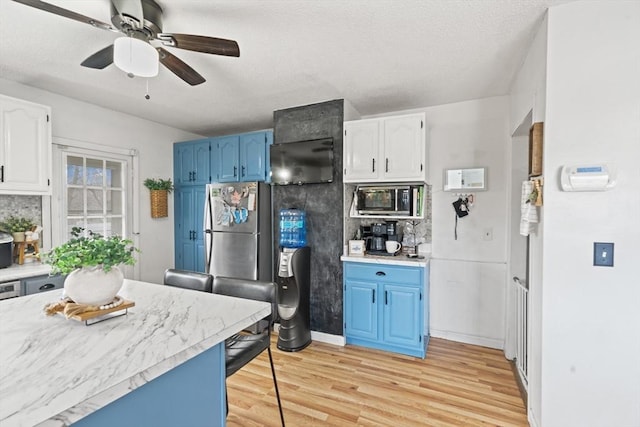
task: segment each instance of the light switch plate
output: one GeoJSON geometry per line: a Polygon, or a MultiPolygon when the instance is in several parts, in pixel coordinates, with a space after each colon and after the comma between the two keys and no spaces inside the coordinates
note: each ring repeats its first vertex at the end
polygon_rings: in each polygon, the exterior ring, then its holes
{"type": "Polygon", "coordinates": [[[594,253],[593,266],[603,266],[614,267],[614,243],[594,242],[594,253]]]}

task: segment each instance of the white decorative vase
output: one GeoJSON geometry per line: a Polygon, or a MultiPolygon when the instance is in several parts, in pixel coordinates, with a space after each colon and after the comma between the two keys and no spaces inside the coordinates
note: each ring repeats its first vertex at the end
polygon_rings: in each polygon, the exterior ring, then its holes
{"type": "Polygon", "coordinates": [[[64,284],[64,291],[65,295],[76,303],[80,304],[95,305],[103,305],[112,302],[122,286],[124,277],[120,269],[113,266],[109,272],[105,272],[100,265],[93,267],[85,267],[72,271],[66,278],[64,284]]]}

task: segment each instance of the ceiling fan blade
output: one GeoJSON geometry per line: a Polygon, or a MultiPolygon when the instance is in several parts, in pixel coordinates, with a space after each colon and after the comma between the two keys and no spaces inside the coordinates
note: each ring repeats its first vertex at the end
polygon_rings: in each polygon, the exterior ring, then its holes
{"type": "Polygon", "coordinates": [[[38,0],[13,0],[13,1],[61,16],[81,22],[106,30],[113,31],[119,31],[111,25],[72,11],[59,7],[55,5],[38,0]]]}
{"type": "Polygon", "coordinates": [[[90,56],[81,63],[82,66],[90,68],[99,69],[103,69],[109,65],[113,63],[113,58],[114,46],[110,45],[90,56]]]}
{"type": "Polygon", "coordinates": [[[192,86],[200,84],[206,81],[203,77],[192,68],[181,60],[163,48],[159,47],[158,50],[160,62],[171,71],[180,78],[192,86]]]}
{"type": "Polygon", "coordinates": [[[240,53],[238,45],[236,41],[224,39],[204,36],[184,34],[161,33],[156,36],[163,44],[183,49],[212,54],[239,57],[240,53]]]}

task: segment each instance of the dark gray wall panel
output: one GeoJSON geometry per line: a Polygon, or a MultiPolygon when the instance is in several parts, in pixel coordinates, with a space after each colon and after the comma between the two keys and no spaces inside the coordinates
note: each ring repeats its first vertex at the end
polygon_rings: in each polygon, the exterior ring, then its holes
{"type": "Polygon", "coordinates": [[[274,113],[274,144],[279,144],[307,140],[332,137],[334,142],[334,179],[332,183],[280,186],[273,186],[272,196],[273,204],[275,254],[279,254],[279,226],[278,222],[280,209],[297,208],[305,210],[307,215],[307,242],[311,249],[311,305],[310,310],[312,330],[342,336],[343,326],[342,266],[339,258],[343,250],[343,202],[342,163],[344,100],[334,100],[326,102],[276,111],[274,113]]]}

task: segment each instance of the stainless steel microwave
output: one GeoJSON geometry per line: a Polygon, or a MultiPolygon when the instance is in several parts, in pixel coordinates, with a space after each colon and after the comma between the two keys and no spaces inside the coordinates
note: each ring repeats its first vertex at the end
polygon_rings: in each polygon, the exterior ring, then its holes
{"type": "Polygon", "coordinates": [[[399,186],[363,186],[358,188],[356,194],[356,209],[359,215],[410,215],[411,211],[411,187],[407,185],[405,186],[401,185],[399,186]]]}

